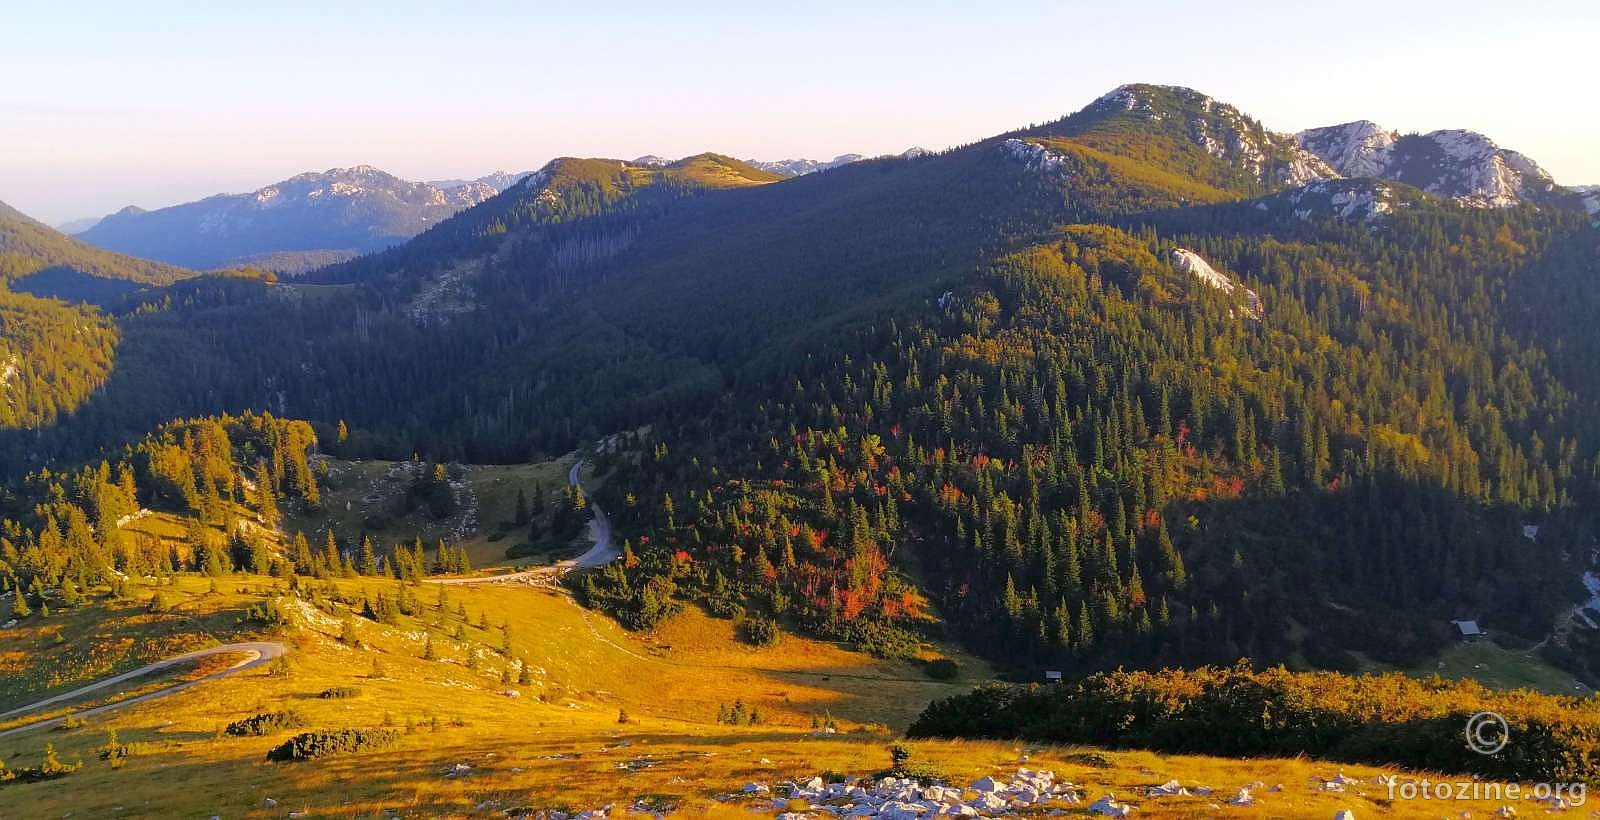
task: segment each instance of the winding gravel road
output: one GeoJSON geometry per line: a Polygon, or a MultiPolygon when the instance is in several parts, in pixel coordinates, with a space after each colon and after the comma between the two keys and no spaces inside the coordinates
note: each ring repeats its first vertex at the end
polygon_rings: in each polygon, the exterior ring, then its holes
{"type": "MultiPolygon", "coordinates": [[[[248,656],[230,667],[191,681],[183,682],[133,698],[89,709],[73,712],[71,717],[82,718],[131,705],[169,696],[205,682],[231,675],[271,661],[285,654],[288,650],[282,643],[270,641],[234,643],[195,651],[172,657],[63,693],[1,713],[1,720],[81,697],[184,662],[221,654],[239,653],[248,656]]],[[[64,720],[66,715],[25,725],[0,732],[0,737],[54,725],[64,720]]]]}
{"type": "MultiPolygon", "coordinates": [[[[1,720],[81,697],[184,662],[219,654],[242,653],[247,657],[229,668],[196,679],[115,703],[75,712],[71,716],[80,718],[171,695],[205,682],[237,673],[281,657],[288,651],[283,644],[276,642],[245,642],[203,649],[163,660],[60,694],[1,713],[1,720]]],[[[602,566],[620,557],[620,550],[614,542],[610,520],[599,507],[591,503],[592,517],[589,523],[589,533],[595,544],[579,556],[548,566],[499,575],[446,579],[431,579],[426,582],[446,585],[462,585],[517,582],[550,579],[571,570],[602,566]]],[[[64,720],[64,716],[32,723],[0,732],[0,737],[54,725],[64,720]]],[[[569,485],[580,486],[580,472],[584,462],[580,460],[571,467],[568,477],[569,485]]]]}
{"type": "MultiPolygon", "coordinates": [[[[545,580],[561,575],[573,569],[582,569],[602,566],[620,557],[620,550],[614,542],[611,525],[607,516],[599,507],[591,502],[589,506],[593,514],[589,524],[589,533],[594,542],[593,546],[579,556],[550,565],[505,574],[442,579],[426,579],[426,583],[445,585],[469,585],[519,582],[545,580]]],[[[581,459],[573,465],[569,471],[568,479],[571,486],[580,486],[580,472],[584,463],[581,459]]]]}

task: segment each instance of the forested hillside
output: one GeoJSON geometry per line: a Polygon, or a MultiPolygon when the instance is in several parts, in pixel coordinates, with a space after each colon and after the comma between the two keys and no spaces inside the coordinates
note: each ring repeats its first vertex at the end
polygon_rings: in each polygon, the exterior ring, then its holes
{"type": "Polygon", "coordinates": [[[624,610],[649,605],[647,578],[667,574],[696,596],[733,596],[744,606],[803,618],[836,632],[862,616],[892,623],[914,613],[882,574],[897,551],[909,551],[944,614],[980,645],[1022,664],[1292,660],[1355,669],[1353,650],[1394,663],[1412,662],[1450,637],[1438,626],[1461,611],[1480,614],[1498,627],[1540,636],[1575,593],[1575,568],[1520,534],[1524,519],[1546,521],[1541,540],[1593,544],[1597,466],[1592,423],[1537,349],[1485,330],[1500,324],[1478,291],[1506,286],[1505,274],[1555,236],[1510,223],[1485,232],[1477,215],[1437,213],[1394,233],[1407,241],[1347,238],[1336,244],[1241,236],[1181,238],[1259,290],[1266,313],[1258,323],[1233,299],[1169,264],[1175,245],[1147,227],[1136,235],[1101,226],[1068,226],[1054,242],[1007,255],[925,312],[861,329],[765,384],[760,402],[726,401],[713,416],[658,428],[662,440],[627,481],[626,518],[646,540],[633,573],[613,571],[595,599],[624,610]],[[1418,266],[1452,247],[1456,258],[1423,279],[1418,266]],[[1446,302],[1484,307],[1443,324],[1446,302]],[[686,572],[679,549],[706,568],[686,572]]]}
{"type": "Polygon", "coordinates": [[[1558,207],[1469,208],[1396,183],[1334,180],[1326,164],[1227,105],[1186,90],[1131,86],[1059,122],[926,157],[868,160],[788,181],[714,154],[654,167],[607,160],[563,160],[398,248],[326,269],[302,283],[206,278],[135,296],[116,307],[123,339],[107,384],[64,427],[0,436],[0,458],[81,457],[173,417],[255,407],[353,428],[341,454],[519,462],[647,426],[613,457],[602,502],[630,542],[625,561],[576,582],[585,600],[641,627],[688,601],[846,639],[886,655],[910,652],[917,632],[944,628],[1015,670],[1253,659],[1337,668],[1414,663],[1445,644],[1449,618],[1476,617],[1498,630],[1540,639],[1575,600],[1596,539],[1600,437],[1595,371],[1597,237],[1583,214],[1558,207]]]}
{"type": "Polygon", "coordinates": [[[34,220],[0,202],[0,284],[9,284],[16,290],[39,278],[48,287],[39,291],[42,295],[76,295],[67,291],[72,286],[88,286],[104,281],[144,285],[169,283],[193,275],[192,271],[166,264],[139,259],[89,246],[34,220]]]}
{"type": "Polygon", "coordinates": [[[51,425],[86,399],[108,376],[118,338],[114,324],[96,310],[9,291],[0,283],[0,429],[51,425]]]}
{"type": "Polygon", "coordinates": [[[44,602],[39,593],[44,589],[78,590],[115,582],[118,577],[192,570],[218,574],[240,566],[267,572],[276,559],[267,538],[275,535],[282,504],[317,504],[319,490],[307,456],[316,439],[306,422],[280,420],[268,415],[247,414],[166,424],[116,458],[72,470],[33,472],[18,483],[13,497],[0,497],[0,587],[25,593],[13,596],[13,617],[23,617],[44,602]],[[155,539],[133,538],[122,527],[146,510],[162,510],[180,514],[194,521],[183,551],[155,539]],[[226,537],[215,538],[205,525],[215,525],[226,537]]]}

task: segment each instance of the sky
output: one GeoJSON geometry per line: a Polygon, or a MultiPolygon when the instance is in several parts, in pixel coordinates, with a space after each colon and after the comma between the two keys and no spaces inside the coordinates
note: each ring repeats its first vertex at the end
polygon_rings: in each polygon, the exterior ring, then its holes
{"type": "Polygon", "coordinates": [[[1295,4],[1281,2],[913,2],[566,3],[389,1],[6,3],[0,21],[0,200],[50,223],[105,214],[132,203],[150,209],[224,192],[247,192],[303,171],[368,163],[413,180],[535,169],[556,156],[682,156],[709,150],[745,158],[773,159],[944,148],[1069,114],[1123,82],[1187,85],[1231,103],[1282,132],[1367,118],[1403,132],[1468,127],[1533,157],[1564,184],[1600,183],[1600,118],[1593,82],[1600,31],[1600,2],[1548,0],[1513,7],[1477,0],[1295,4]]]}

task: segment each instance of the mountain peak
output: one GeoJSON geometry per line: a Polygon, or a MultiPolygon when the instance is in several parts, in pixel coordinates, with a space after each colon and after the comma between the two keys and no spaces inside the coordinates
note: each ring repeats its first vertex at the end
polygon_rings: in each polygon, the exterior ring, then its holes
{"type": "Polygon", "coordinates": [[[1120,85],[1091,102],[1090,107],[1101,106],[1117,107],[1126,110],[1132,110],[1149,107],[1163,97],[1172,97],[1187,101],[1196,102],[1215,99],[1207,95],[1187,86],[1165,85],[1146,83],[1130,83],[1120,85]]]}
{"type": "Polygon", "coordinates": [[[1121,85],[1062,120],[1027,132],[1032,135],[1065,137],[1095,149],[1144,162],[1184,169],[1183,173],[1207,184],[1239,193],[1253,194],[1340,176],[1337,172],[1316,156],[1302,149],[1293,136],[1272,131],[1234,106],[1188,87],[1138,83],[1121,85]]]}
{"type": "Polygon", "coordinates": [[[1463,129],[1446,129],[1403,136],[1365,119],[1352,122],[1302,131],[1296,137],[1303,148],[1320,157],[1344,176],[1381,178],[1402,182],[1467,206],[1496,208],[1509,207],[1527,201],[1542,202],[1557,194],[1557,187],[1550,175],[1535,162],[1519,152],[1503,148],[1481,133],[1463,129]]]}
{"type": "Polygon", "coordinates": [[[1358,120],[1339,125],[1310,129],[1295,135],[1302,147],[1320,157],[1343,175],[1349,177],[1380,177],[1387,155],[1400,135],[1369,120],[1358,120]]]}

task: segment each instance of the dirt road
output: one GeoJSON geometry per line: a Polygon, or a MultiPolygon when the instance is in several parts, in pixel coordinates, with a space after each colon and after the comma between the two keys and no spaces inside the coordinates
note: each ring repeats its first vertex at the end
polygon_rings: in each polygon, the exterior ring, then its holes
{"type": "MultiPolygon", "coordinates": [[[[614,541],[611,525],[607,516],[599,507],[591,502],[589,506],[593,514],[589,524],[589,533],[595,545],[579,556],[550,565],[505,574],[441,579],[426,579],[426,583],[446,585],[469,585],[503,583],[524,583],[550,580],[571,570],[603,566],[619,557],[620,549],[614,541]]],[[[568,471],[569,486],[580,486],[580,472],[584,462],[580,460],[568,471]]]]}
{"type": "MultiPolygon", "coordinates": [[[[245,642],[219,646],[183,654],[147,665],[97,682],[1,713],[0,721],[107,689],[113,694],[117,685],[184,662],[221,654],[236,653],[246,655],[244,659],[230,667],[194,680],[180,683],[130,699],[72,713],[73,717],[82,718],[119,708],[172,695],[194,686],[264,664],[285,654],[288,650],[281,642],[245,642]]],[[[0,737],[54,725],[64,720],[64,716],[32,723],[0,732],[0,737]]]]}

